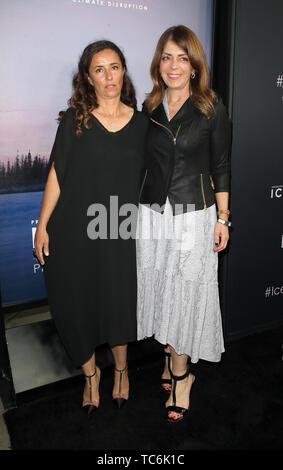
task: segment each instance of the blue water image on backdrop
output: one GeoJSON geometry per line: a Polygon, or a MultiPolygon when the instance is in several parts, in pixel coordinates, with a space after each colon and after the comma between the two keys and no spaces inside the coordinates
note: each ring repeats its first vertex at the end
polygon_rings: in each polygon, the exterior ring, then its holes
{"type": "Polygon", "coordinates": [[[43,192],[0,194],[0,218],[1,222],[0,231],[0,276],[2,300],[2,305],[5,306],[46,298],[46,293],[43,272],[38,260],[32,255],[33,245],[33,238],[36,228],[36,224],[39,216],[41,203],[43,192]]]}

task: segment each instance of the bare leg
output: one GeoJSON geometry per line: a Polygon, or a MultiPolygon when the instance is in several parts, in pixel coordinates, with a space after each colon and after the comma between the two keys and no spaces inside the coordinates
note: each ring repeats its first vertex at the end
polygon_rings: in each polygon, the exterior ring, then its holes
{"type": "Polygon", "coordinates": [[[86,377],[86,383],[83,396],[83,406],[90,404],[95,404],[95,406],[99,406],[99,393],[98,389],[100,378],[100,369],[96,366],[95,359],[95,354],[93,354],[89,360],[85,363],[82,365],[82,369],[85,375],[90,376],[94,374],[94,373],[96,369],[96,374],[91,378],[92,396],[92,402],[90,402],[89,385],[88,379],[86,377]]]}
{"type": "Polygon", "coordinates": [[[128,399],[129,393],[129,385],[128,372],[126,368],[127,366],[127,344],[125,345],[121,345],[111,346],[112,351],[115,363],[114,383],[113,392],[112,394],[113,398],[117,398],[122,397],[120,398],[128,399]],[[121,393],[119,396],[119,389],[120,373],[115,370],[124,370],[122,376],[121,393]]]}
{"type": "MultiPolygon", "coordinates": [[[[165,356],[165,360],[164,369],[161,378],[164,379],[171,379],[171,376],[169,371],[168,364],[167,356],[165,356]]],[[[162,384],[163,388],[168,391],[171,390],[171,385],[169,384],[162,384]]],[[[164,348],[164,352],[167,353],[171,353],[169,345],[166,345],[164,348]]],[[[171,362],[171,357],[170,359],[170,364],[171,362]]]]}
{"type": "MultiPolygon", "coordinates": [[[[192,374],[189,374],[189,376],[182,380],[177,382],[176,393],[176,405],[185,408],[189,409],[189,398],[191,386],[192,386],[193,378],[192,374]]],[[[179,356],[170,345],[172,370],[173,375],[180,376],[184,375],[187,371],[187,367],[188,355],[184,354],[179,356]]],[[[171,392],[170,396],[165,405],[166,407],[172,405],[173,401],[172,392],[171,392]]],[[[168,414],[169,417],[177,418],[181,416],[180,414],[170,411],[168,414]]]]}

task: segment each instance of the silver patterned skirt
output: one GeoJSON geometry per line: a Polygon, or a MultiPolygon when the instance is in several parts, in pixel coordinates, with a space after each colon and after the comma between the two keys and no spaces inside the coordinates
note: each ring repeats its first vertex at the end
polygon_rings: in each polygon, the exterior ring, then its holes
{"type": "Polygon", "coordinates": [[[215,205],[203,210],[188,212],[173,216],[171,205],[167,199],[163,215],[141,204],[139,210],[137,230],[137,258],[138,296],[137,315],[139,340],[152,336],[163,345],[169,344],[174,348],[177,354],[186,354],[191,357],[191,362],[196,363],[200,359],[216,362],[221,361],[221,353],[225,352],[224,346],[218,287],[218,254],[213,251],[214,243],[214,230],[217,217],[215,205]]]}

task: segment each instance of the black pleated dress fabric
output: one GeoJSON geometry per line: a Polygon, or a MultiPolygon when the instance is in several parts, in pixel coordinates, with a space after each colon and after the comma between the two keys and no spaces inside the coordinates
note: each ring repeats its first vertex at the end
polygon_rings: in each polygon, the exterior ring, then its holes
{"type": "MultiPolygon", "coordinates": [[[[134,212],[124,213],[116,220],[111,216],[110,222],[110,198],[112,207],[116,206],[120,209],[125,204],[133,204],[137,206],[140,188],[144,174],[144,151],[148,120],[141,112],[135,111],[127,125],[117,132],[109,132],[93,115],[91,119],[92,129],[83,128],[82,136],[76,136],[74,125],[74,110],[70,107],[65,113],[59,125],[50,158],[50,166],[53,161],[60,189],[60,197],[47,225],[47,231],[49,235],[49,256],[45,256],[44,274],[50,309],[59,334],[66,349],[74,364],[79,367],[89,359],[97,346],[106,343],[112,345],[123,344],[137,340],[136,309],[137,284],[136,277],[136,255],[135,240],[132,236],[127,239],[120,236],[119,227],[122,221],[125,225],[134,212]],[[102,224],[102,216],[107,209],[107,230],[102,224]],[[100,234],[99,238],[93,240],[94,226],[100,220],[96,228],[100,234]],[[94,204],[101,204],[96,212],[94,204]]],[[[133,225],[127,228],[133,229],[133,225]]]]}

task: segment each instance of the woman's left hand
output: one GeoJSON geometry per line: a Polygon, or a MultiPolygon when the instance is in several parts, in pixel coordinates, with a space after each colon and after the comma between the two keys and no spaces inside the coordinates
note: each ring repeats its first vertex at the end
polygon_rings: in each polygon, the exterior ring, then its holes
{"type": "Polygon", "coordinates": [[[222,224],[218,222],[216,222],[214,235],[214,239],[215,245],[214,250],[215,252],[219,252],[225,249],[227,245],[229,238],[229,231],[228,226],[222,224]]]}

